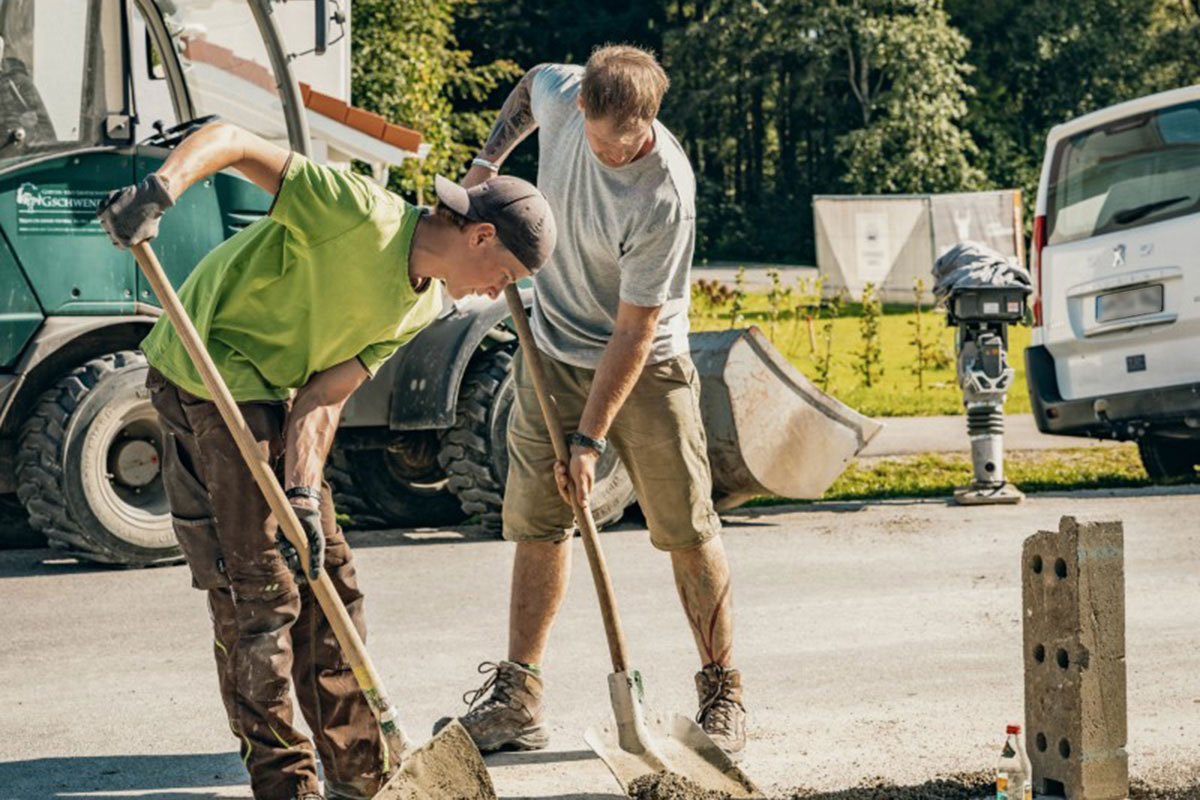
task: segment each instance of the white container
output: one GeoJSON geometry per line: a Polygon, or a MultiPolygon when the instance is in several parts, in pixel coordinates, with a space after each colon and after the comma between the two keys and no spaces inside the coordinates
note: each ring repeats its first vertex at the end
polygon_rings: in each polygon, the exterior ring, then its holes
{"type": "Polygon", "coordinates": [[[1025,749],[1025,745],[1020,725],[1008,725],[1006,733],[1006,739],[997,768],[996,787],[996,800],[1032,800],[1032,766],[1025,749]]]}

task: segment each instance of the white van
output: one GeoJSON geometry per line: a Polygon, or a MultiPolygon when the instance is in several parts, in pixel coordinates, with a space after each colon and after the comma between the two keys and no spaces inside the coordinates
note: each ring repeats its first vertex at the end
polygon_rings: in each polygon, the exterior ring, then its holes
{"type": "Polygon", "coordinates": [[[1146,470],[1153,479],[1192,475],[1200,458],[1200,89],[1199,85],[1122,103],[1054,127],[1049,134],[1037,197],[1032,253],[1035,287],[1033,345],[1025,352],[1028,384],[1037,426],[1045,433],[1137,440],[1146,470]]]}

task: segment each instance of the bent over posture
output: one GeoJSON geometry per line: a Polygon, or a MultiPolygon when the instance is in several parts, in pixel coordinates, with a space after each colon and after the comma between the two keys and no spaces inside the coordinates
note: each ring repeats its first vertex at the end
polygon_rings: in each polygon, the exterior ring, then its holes
{"type": "Polygon", "coordinates": [[[503,510],[504,537],[516,542],[510,605],[508,659],[480,668],[495,671],[462,721],[482,750],[544,748],[548,741],[542,709],[543,661],[551,628],[567,589],[571,555],[572,510],[558,498],[568,477],[585,504],[594,482],[597,458],[612,445],[630,472],[655,547],[670,553],[677,588],[700,655],[698,723],[730,754],[741,753],[745,739],[740,672],[732,667],[732,621],[729,571],[711,498],[711,481],[699,406],[699,381],[688,352],[689,273],[694,244],[694,176],[681,146],[656,117],[668,80],[653,55],[630,46],[597,49],[584,67],[545,63],[526,74],[509,96],[485,146],[463,183],[474,186],[490,178],[518,142],[538,129],[538,185],[548,199],[561,232],[548,267],[535,277],[532,327],[570,444],[570,464],[557,464],[523,353],[515,359],[516,400],[508,431],[510,459],[503,510]]]}
{"type": "Polygon", "coordinates": [[[221,244],[203,259],[182,286],[179,296],[261,449],[275,468],[309,540],[312,575],[293,575],[300,559],[281,539],[266,503],[173,327],[162,317],[142,344],[151,366],[147,382],[163,431],[163,477],[178,540],[191,570],[193,586],[207,592],[221,695],[257,800],[321,800],[315,753],[323,763],[329,800],[365,800],[381,788],[390,764],[376,721],[306,581],[326,570],[361,636],[367,632],[352,554],[337,523],[331,493],[321,475],[343,405],[352,392],[439,313],[442,281],[452,298],[475,292],[496,297],[507,284],[536,272],[555,245],[554,223],[545,199],[534,186],[515,178],[496,179],[468,190],[439,177],[437,207],[432,211],[414,206],[360,176],[321,166],[232,126],[217,122],[189,137],[142,183],[110,194],[99,214],[116,245],[127,247],[154,238],[160,217],[190,185],[226,168],[235,168],[275,197],[269,215],[221,244]],[[293,691],[314,738],[309,741],[293,724],[293,691]]]}

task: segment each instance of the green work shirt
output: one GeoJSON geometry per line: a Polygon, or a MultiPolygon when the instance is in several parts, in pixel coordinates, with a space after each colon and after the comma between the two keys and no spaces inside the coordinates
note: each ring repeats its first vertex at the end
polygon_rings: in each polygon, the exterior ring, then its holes
{"type": "MultiPolygon", "coordinates": [[[[409,279],[410,244],[422,210],[359,175],[318,165],[298,154],[292,154],[270,213],[215,248],[202,260],[181,287],[178,296],[237,402],[284,400],[317,373],[357,356],[372,375],[396,350],[437,317],[441,306],[441,287],[434,281],[418,295],[409,279]]],[[[175,385],[202,398],[211,399],[172,325],[164,314],[141,344],[149,362],[175,385]]]]}

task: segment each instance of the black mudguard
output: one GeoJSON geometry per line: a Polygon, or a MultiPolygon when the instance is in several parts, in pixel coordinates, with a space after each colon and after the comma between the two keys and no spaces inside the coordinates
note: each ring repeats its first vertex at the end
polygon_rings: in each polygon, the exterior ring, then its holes
{"type": "MultiPolygon", "coordinates": [[[[341,428],[386,427],[394,431],[409,431],[447,428],[454,423],[456,402],[460,384],[468,364],[478,347],[509,314],[505,299],[470,298],[456,303],[449,313],[439,318],[423,330],[382,366],[374,378],[359,388],[345,405],[341,428]]],[[[521,295],[527,307],[531,301],[531,290],[524,290],[521,295]]]]}

